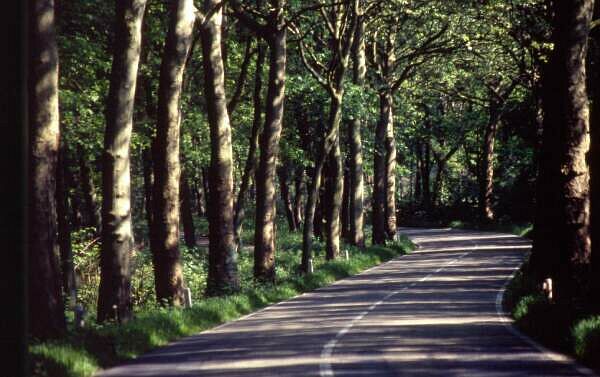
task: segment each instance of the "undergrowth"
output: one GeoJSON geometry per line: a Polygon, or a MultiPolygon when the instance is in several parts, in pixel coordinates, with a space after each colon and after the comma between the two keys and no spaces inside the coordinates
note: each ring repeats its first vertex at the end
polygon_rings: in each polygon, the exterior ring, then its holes
{"type": "Polygon", "coordinates": [[[504,306],[511,314],[515,321],[515,325],[526,334],[551,349],[573,356],[587,366],[600,372],[600,316],[589,309],[583,308],[576,305],[557,303],[547,298],[540,286],[532,278],[529,272],[529,266],[527,261],[516,274],[506,289],[504,296],[504,306]]]}

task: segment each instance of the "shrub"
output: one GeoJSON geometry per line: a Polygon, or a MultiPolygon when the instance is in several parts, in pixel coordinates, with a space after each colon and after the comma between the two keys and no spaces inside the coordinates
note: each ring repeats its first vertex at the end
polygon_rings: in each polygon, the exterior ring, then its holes
{"type": "Polygon", "coordinates": [[[574,341],[574,348],[576,356],[585,363],[595,368],[600,368],[600,315],[596,315],[579,321],[573,328],[572,333],[574,341]]]}

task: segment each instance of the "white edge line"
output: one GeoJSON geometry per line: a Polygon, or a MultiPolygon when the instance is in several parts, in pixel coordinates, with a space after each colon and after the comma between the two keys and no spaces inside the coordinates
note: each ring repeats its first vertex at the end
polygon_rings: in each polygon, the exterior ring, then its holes
{"type": "Polygon", "coordinates": [[[503,286],[497,294],[495,303],[497,315],[503,325],[510,333],[534,348],[543,355],[543,356],[552,361],[571,365],[576,371],[585,376],[598,377],[596,373],[590,369],[578,363],[576,360],[569,356],[552,351],[534,340],[527,335],[523,333],[514,325],[514,321],[504,309],[502,304],[503,302],[503,298],[508,286],[517,272],[521,268],[518,265],[509,276],[503,286]]]}
{"type": "MultiPolygon", "coordinates": [[[[395,291],[388,293],[384,298],[370,306],[367,310],[362,312],[357,316],[355,317],[347,324],[328,342],[324,346],[321,353],[320,358],[326,360],[320,362],[319,371],[320,369],[320,377],[334,377],[334,374],[331,363],[327,361],[331,356],[335,347],[340,339],[354,326],[354,324],[361,320],[370,312],[385,301],[395,295],[417,284],[417,282],[414,282],[395,291]]],[[[448,267],[452,265],[464,257],[470,254],[470,251],[467,251],[438,269],[419,280],[419,282],[423,282],[448,267]]]]}

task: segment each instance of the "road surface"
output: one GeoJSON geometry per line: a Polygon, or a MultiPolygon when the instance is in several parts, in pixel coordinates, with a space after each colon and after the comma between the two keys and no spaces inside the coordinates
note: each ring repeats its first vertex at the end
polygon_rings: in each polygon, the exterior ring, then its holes
{"type": "Polygon", "coordinates": [[[286,376],[407,376],[411,377],[432,376],[571,376],[594,375],[575,363],[545,350],[521,335],[512,327],[498,304],[505,284],[521,263],[529,248],[529,243],[524,239],[506,234],[445,229],[418,229],[404,228],[400,230],[420,246],[416,251],[331,285],[272,306],[239,320],[181,340],[143,356],[129,363],[100,373],[100,377],[183,376],[239,377],[286,376]]]}

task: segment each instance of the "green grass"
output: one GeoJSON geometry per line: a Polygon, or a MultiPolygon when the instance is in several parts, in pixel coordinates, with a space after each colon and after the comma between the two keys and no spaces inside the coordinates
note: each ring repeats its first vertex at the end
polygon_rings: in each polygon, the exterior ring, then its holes
{"type": "Polygon", "coordinates": [[[457,220],[455,221],[451,221],[448,225],[449,227],[459,229],[470,229],[490,231],[504,232],[516,235],[522,237],[530,238],[533,227],[532,223],[510,223],[496,222],[488,224],[482,224],[457,220]]]}
{"type": "Polygon", "coordinates": [[[251,279],[251,271],[250,256],[240,258],[240,274],[244,289],[239,293],[224,297],[203,298],[187,309],[161,308],[145,307],[142,311],[136,312],[134,319],[123,325],[110,324],[100,325],[91,324],[80,330],[70,330],[68,335],[59,341],[39,343],[34,341],[30,347],[32,375],[54,377],[89,377],[98,369],[112,366],[182,337],[196,333],[235,319],[269,305],[326,285],[340,279],[357,273],[414,249],[414,245],[405,237],[384,246],[370,246],[363,250],[348,246],[350,259],[325,262],[322,249],[315,252],[315,272],[304,277],[295,272],[300,260],[299,234],[290,234],[281,238],[277,263],[278,282],[273,285],[256,285],[251,279]]]}

